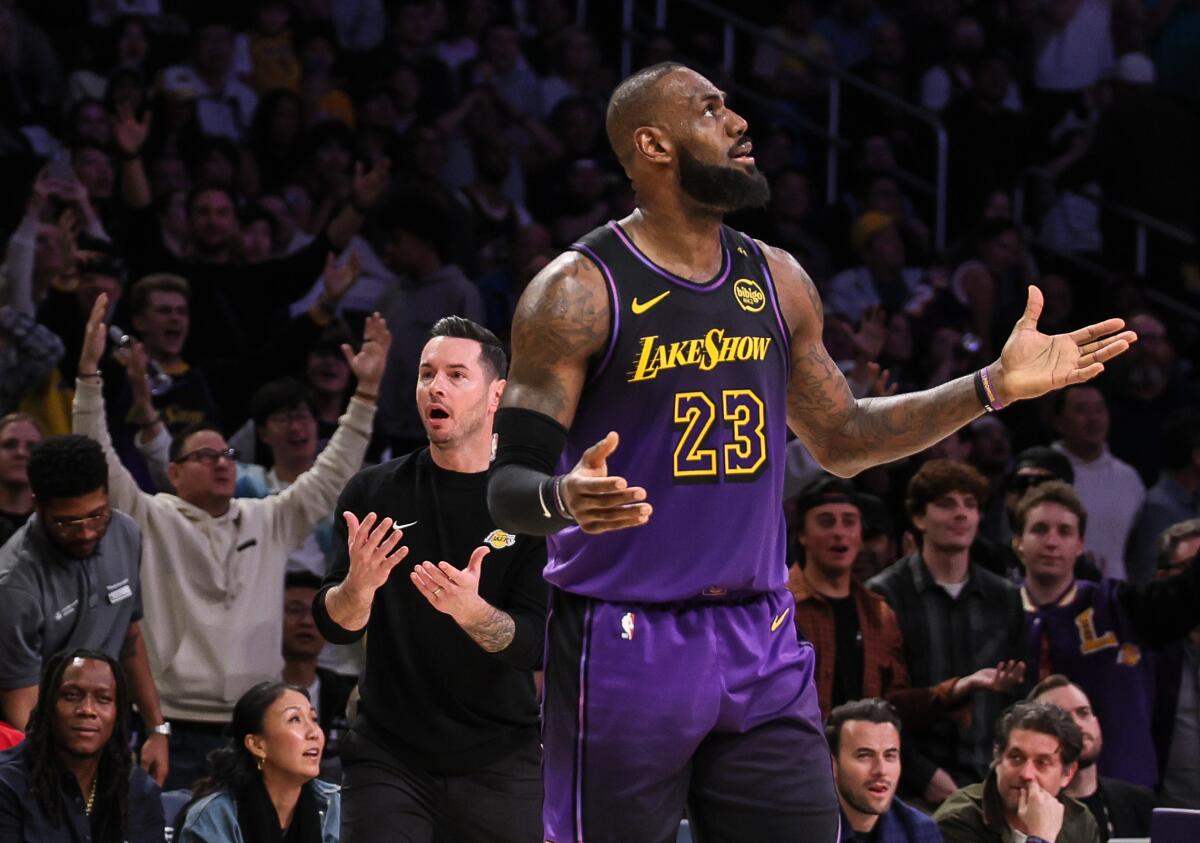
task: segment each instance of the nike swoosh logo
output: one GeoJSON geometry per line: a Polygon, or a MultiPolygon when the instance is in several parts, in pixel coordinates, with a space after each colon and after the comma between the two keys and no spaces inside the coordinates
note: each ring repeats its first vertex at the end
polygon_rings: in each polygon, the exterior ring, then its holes
{"type": "Polygon", "coordinates": [[[393,524],[392,529],[395,530],[400,530],[417,525],[418,521],[414,521],[409,523],[403,524],[393,524]]]}
{"type": "Polygon", "coordinates": [[[631,303],[631,309],[634,315],[640,315],[646,312],[669,295],[671,291],[669,290],[643,303],[639,302],[635,296],[631,303]]]}
{"type": "Polygon", "coordinates": [[[786,609],[774,619],[771,625],[771,632],[775,632],[779,628],[790,613],[790,608],[786,609]]]}

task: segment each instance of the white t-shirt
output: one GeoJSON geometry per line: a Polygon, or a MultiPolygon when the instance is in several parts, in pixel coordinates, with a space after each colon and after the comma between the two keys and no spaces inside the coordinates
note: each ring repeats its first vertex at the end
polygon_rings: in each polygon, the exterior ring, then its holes
{"type": "Polygon", "coordinates": [[[1065,449],[1060,441],[1053,444],[1054,448],[1064,454],[1071,463],[1075,474],[1073,486],[1088,513],[1085,548],[1093,553],[1103,576],[1123,580],[1127,579],[1125,556],[1126,543],[1145,497],[1145,487],[1136,470],[1127,463],[1113,456],[1106,447],[1097,459],[1086,463],[1065,449]]]}

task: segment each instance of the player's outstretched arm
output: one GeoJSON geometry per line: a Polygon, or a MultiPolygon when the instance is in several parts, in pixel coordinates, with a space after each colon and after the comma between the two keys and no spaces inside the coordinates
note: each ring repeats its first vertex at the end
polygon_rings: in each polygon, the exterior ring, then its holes
{"type": "Polygon", "coordinates": [[[587,532],[600,532],[643,524],[650,513],[643,488],[629,487],[624,478],[608,476],[605,459],[618,444],[612,433],[590,450],[572,471],[556,477],[554,473],[582,392],[589,362],[603,351],[609,335],[611,315],[604,280],[595,264],[577,252],[561,254],[535,277],[520,299],[512,326],[513,357],[501,407],[496,417],[497,453],[488,489],[489,509],[498,526],[522,534],[547,535],[576,522],[587,532]]]}
{"type": "MultiPolygon", "coordinates": [[[[923,391],[888,397],[854,399],[842,373],[826,351],[822,339],[823,313],[820,299],[812,280],[788,252],[767,247],[766,252],[792,336],[792,371],[788,389],[788,422],[824,468],[836,474],[848,477],[877,464],[898,459],[925,449],[985,412],[972,374],[923,391]]],[[[1030,286],[1026,310],[1006,342],[999,359],[986,367],[993,408],[1042,395],[1053,390],[1092,379],[1103,371],[1105,363],[1125,351],[1137,338],[1120,319],[1111,319],[1065,334],[1049,336],[1036,330],[1043,302],[1039,289],[1030,286]]]]}

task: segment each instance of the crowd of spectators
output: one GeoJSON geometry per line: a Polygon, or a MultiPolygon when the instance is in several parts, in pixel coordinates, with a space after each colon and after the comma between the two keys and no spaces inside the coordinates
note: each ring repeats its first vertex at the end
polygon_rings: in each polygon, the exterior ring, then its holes
{"type": "MultiPolygon", "coordinates": [[[[17,731],[45,694],[84,669],[51,657],[59,647],[88,648],[83,660],[141,709],[143,737],[172,720],[172,785],[189,786],[231,719],[249,736],[291,691],[273,685],[235,710],[254,683],[281,680],[308,689],[327,739],[325,773],[336,778],[336,746],[362,650],[324,645],[306,610],[330,555],[332,502],[358,467],[425,444],[414,396],[420,352],[438,318],[457,313],[506,336],[517,298],[534,273],[589,230],[632,211],[635,197],[604,135],[605,104],[619,73],[616,6],[548,0],[262,0],[238,5],[176,0],[0,5],[0,315],[0,545],[0,606],[49,587],[28,560],[80,558],[79,538],[104,520],[109,625],[72,638],[63,621],[84,608],[44,601],[0,647],[0,707],[17,731]],[[72,432],[100,443],[94,454],[72,439],[43,455],[45,465],[88,466],[101,477],[39,478],[58,507],[35,509],[37,443],[72,432]]],[[[738,62],[715,76],[750,123],[757,163],[772,185],[771,203],[729,223],[796,255],[823,294],[825,343],[859,397],[922,389],[971,372],[997,356],[1034,283],[1046,299],[1039,326],[1049,334],[1119,314],[1140,338],[1099,380],[986,416],[922,454],[837,482],[824,477],[798,440],[788,451],[796,631],[816,645],[822,714],[862,697],[887,699],[842,715],[897,759],[894,785],[926,811],[990,776],[1014,735],[1060,735],[1063,725],[1039,710],[1018,710],[995,739],[999,714],[1053,672],[1089,700],[1112,737],[1091,759],[1103,775],[1157,788],[1164,803],[1200,808],[1197,575],[1191,563],[1200,535],[1200,326],[1157,294],[1200,303],[1197,255],[1157,240],[1147,276],[1132,274],[1132,229],[1085,198],[1091,192],[1190,230],[1200,221],[1200,59],[1189,38],[1200,26],[1195,4],[1130,0],[785,1],[745,10],[772,38],[738,37],[738,62]],[[836,201],[827,205],[824,142],[806,128],[825,114],[830,64],[940,116],[950,136],[947,245],[934,242],[933,135],[905,112],[846,86],[836,201]]],[[[707,28],[680,11],[661,32],[637,21],[635,67],[671,58],[711,72],[721,53],[707,28]]],[[[832,749],[860,734],[837,724],[832,749]]],[[[169,766],[148,743],[160,783],[169,766]]]]}

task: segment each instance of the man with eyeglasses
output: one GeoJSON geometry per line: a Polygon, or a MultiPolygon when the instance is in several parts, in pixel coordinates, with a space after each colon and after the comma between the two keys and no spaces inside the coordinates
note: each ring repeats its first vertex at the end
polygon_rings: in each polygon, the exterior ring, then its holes
{"type": "Polygon", "coordinates": [[[277,678],[282,668],[283,586],[287,557],[334,506],[339,492],[361,465],[372,427],[379,386],[391,337],[381,316],[367,318],[362,349],[355,355],[347,345],[343,349],[359,386],[333,437],[316,462],[283,492],[260,499],[234,499],[237,455],[219,431],[204,426],[183,431],[171,441],[167,474],[176,494],[143,494],[112,452],[97,369],[105,344],[103,297],[92,311],[84,338],[73,412],[73,428],[103,444],[108,458],[111,500],[141,526],[147,548],[142,573],[149,658],[162,694],[163,708],[172,725],[173,765],[167,788],[186,786],[203,773],[206,754],[223,743],[222,733],[242,692],[257,682],[277,678]]]}
{"type": "Polygon", "coordinates": [[[22,731],[38,702],[39,682],[45,665],[56,652],[81,648],[101,651],[120,661],[130,683],[131,694],[149,734],[141,752],[142,764],[161,784],[168,772],[167,731],[141,630],[142,604],[139,574],[142,552],[142,534],[134,520],[111,508],[108,492],[108,465],[101,446],[84,436],[69,435],[47,438],[32,449],[27,471],[36,504],[33,515],[0,550],[0,647],[0,707],[5,721],[22,731]]]}

